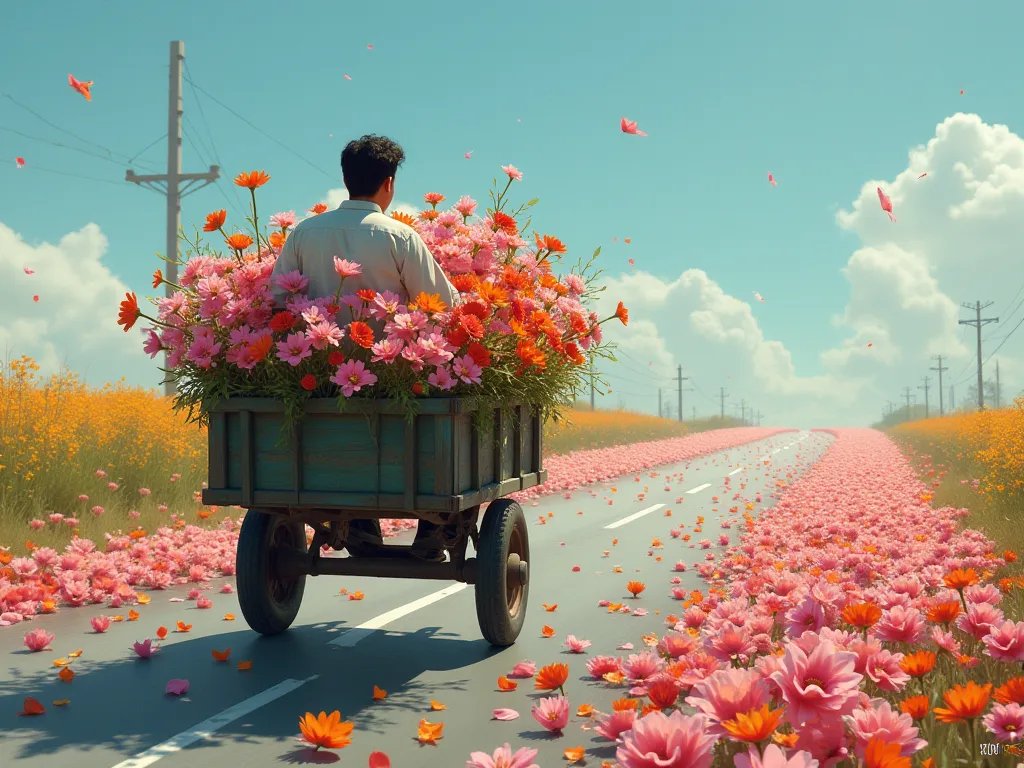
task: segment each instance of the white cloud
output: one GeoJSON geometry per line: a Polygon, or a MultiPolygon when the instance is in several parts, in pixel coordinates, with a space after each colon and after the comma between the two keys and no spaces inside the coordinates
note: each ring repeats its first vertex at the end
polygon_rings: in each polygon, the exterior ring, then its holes
{"type": "MultiPolygon", "coordinates": [[[[937,384],[933,355],[944,355],[945,388],[958,381],[957,399],[964,395],[974,363],[976,333],[957,322],[972,316],[960,303],[995,300],[984,316],[1002,315],[1002,325],[985,327],[985,358],[1024,316],[1024,304],[1011,319],[1005,316],[1016,306],[1013,296],[1024,281],[1022,246],[1024,242],[1024,141],[1004,126],[987,125],[976,115],[956,114],[937,126],[934,138],[910,152],[908,166],[891,181],[868,180],[850,209],[835,214],[838,226],[857,235],[861,242],[842,271],[851,291],[845,309],[830,320],[847,335],[842,343],[821,353],[823,376],[799,376],[783,343],[765,338],[747,302],[727,295],[705,272],[690,270],[671,283],[642,273],[618,278],[608,292],[630,305],[636,326],[610,332],[629,354],[641,344],[673,359],[662,363],[662,371],[680,363],[700,382],[725,382],[771,415],[772,422],[799,426],[865,424],[875,420],[888,399],[896,402],[906,385],[922,403],[922,376],[930,375],[933,389],[937,384]],[[879,186],[892,198],[896,224],[881,210],[876,190],[879,186]]],[[[1005,401],[1024,386],[1024,333],[1021,329],[997,351],[1005,401]]],[[[636,370],[633,383],[613,381],[613,391],[637,391],[636,370]]],[[[627,395],[627,404],[650,407],[650,403],[627,395]]],[[[932,389],[929,402],[936,408],[939,395],[932,389]]],[[[711,403],[695,394],[705,412],[711,403]]],[[[994,376],[994,360],[986,369],[986,376],[994,376]]]]}
{"type": "MultiPolygon", "coordinates": [[[[327,204],[331,208],[336,208],[345,200],[349,200],[349,195],[346,188],[335,188],[327,191],[326,197],[321,201],[327,204]]],[[[407,203],[395,200],[388,209],[388,213],[395,211],[395,210],[416,216],[422,209],[407,203]]]]}
{"type": "Polygon", "coordinates": [[[116,324],[118,304],[130,290],[101,263],[109,244],[98,226],[90,223],[77,232],[67,234],[56,244],[29,245],[13,230],[0,222],[0,342],[0,349],[6,357],[31,356],[39,363],[42,374],[47,375],[66,365],[90,383],[97,384],[126,377],[131,382],[156,387],[163,376],[143,350],[141,338],[137,332],[126,333],[116,324]],[[34,270],[34,274],[26,275],[24,267],[34,270]]]}

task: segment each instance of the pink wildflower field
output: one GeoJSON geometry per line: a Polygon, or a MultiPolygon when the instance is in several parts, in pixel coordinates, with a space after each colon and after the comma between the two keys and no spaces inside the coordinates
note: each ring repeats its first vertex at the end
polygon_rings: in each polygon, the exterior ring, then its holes
{"type": "MultiPolygon", "coordinates": [[[[242,517],[226,516],[218,528],[211,530],[193,526],[159,528],[155,534],[138,539],[120,532],[108,533],[101,544],[85,538],[74,538],[61,553],[47,546],[34,549],[30,557],[13,557],[0,572],[0,626],[12,626],[39,614],[56,612],[59,608],[105,603],[114,608],[134,604],[149,590],[162,590],[178,585],[200,585],[216,577],[234,574],[237,536],[242,517]]],[[[520,501],[535,499],[547,494],[572,491],[586,485],[668,463],[682,462],[705,454],[742,445],[784,431],[771,428],[741,427],[694,434],[658,441],[584,451],[547,457],[548,483],[516,495],[520,501]]],[[[384,520],[381,527],[388,538],[416,525],[414,520],[384,520]]]]}

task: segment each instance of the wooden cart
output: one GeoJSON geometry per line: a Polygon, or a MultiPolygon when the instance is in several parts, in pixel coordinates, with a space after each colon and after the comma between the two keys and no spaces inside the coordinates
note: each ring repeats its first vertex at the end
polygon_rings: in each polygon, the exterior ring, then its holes
{"type": "Polygon", "coordinates": [[[493,646],[513,645],[524,623],[529,590],[529,536],[521,505],[503,496],[543,483],[541,414],[527,406],[493,410],[493,420],[478,420],[472,402],[464,398],[432,398],[419,400],[416,418],[410,420],[392,400],[354,400],[340,413],[335,399],[311,399],[304,404],[304,417],[289,440],[283,442],[284,403],[263,398],[228,398],[209,411],[209,484],[202,494],[204,504],[247,508],[239,536],[236,579],[240,608],[251,629],[268,636],[287,630],[299,611],[307,576],[330,575],[451,580],[475,585],[476,610],[482,634],[493,646]],[[321,546],[343,550],[351,520],[385,518],[423,519],[458,530],[457,537],[444,543],[450,559],[439,563],[414,559],[408,546],[386,545],[382,556],[370,558],[322,557],[321,546]],[[307,548],[306,524],[316,532],[307,548]],[[468,541],[472,540],[476,556],[467,558],[468,541]],[[480,506],[489,503],[478,527],[480,506]]]}

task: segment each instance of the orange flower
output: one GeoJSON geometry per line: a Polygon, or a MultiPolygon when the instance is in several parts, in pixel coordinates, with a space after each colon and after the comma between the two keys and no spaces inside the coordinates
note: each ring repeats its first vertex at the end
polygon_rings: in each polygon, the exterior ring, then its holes
{"type": "Polygon", "coordinates": [[[177,632],[183,633],[187,633],[191,630],[192,626],[191,624],[186,624],[182,621],[178,620],[176,623],[177,632]]]}
{"type": "Polygon", "coordinates": [[[853,626],[865,629],[871,627],[881,618],[882,612],[878,606],[871,603],[859,603],[848,605],[842,610],[841,614],[842,620],[853,626]]]}
{"type": "Polygon", "coordinates": [[[617,317],[621,321],[624,326],[627,326],[629,319],[628,310],[620,300],[613,316],[617,317]]]}
{"type": "Polygon", "coordinates": [[[722,727],[736,740],[755,743],[765,740],[777,728],[785,709],[770,710],[767,703],[758,708],[745,713],[738,713],[734,719],[722,721],[722,727]]]}
{"type": "Polygon", "coordinates": [[[275,231],[269,235],[268,241],[272,248],[279,249],[283,246],[286,240],[286,236],[283,232],[275,231]]]}
{"type": "Polygon", "coordinates": [[[377,294],[376,290],[370,289],[361,289],[356,291],[356,295],[364,302],[372,302],[376,298],[377,294]]]}
{"type": "Polygon", "coordinates": [[[446,705],[442,703],[435,700],[431,700],[430,705],[432,711],[443,711],[447,709],[446,705]]]}
{"type": "Polygon", "coordinates": [[[311,208],[306,210],[315,215],[320,215],[328,210],[328,206],[323,203],[317,203],[311,208]]]}
{"type": "Polygon", "coordinates": [[[613,710],[615,712],[633,710],[637,710],[639,706],[639,701],[635,699],[617,699],[612,702],[613,710]]]}
{"type": "Polygon", "coordinates": [[[1011,550],[1004,550],[1002,556],[1006,563],[1012,563],[1017,561],[1017,555],[1011,550]]]}
{"type": "Polygon", "coordinates": [[[253,243],[253,239],[244,233],[235,233],[228,237],[225,241],[230,248],[237,251],[243,251],[253,243]]]}
{"type": "Polygon", "coordinates": [[[789,749],[795,747],[800,735],[793,733],[786,733],[774,732],[771,737],[773,742],[782,747],[789,749]]]}
{"type": "Polygon", "coordinates": [[[506,306],[509,300],[507,290],[490,282],[477,282],[477,290],[481,298],[482,298],[490,304],[500,307],[506,306]]]}
{"type": "Polygon", "coordinates": [[[957,723],[971,720],[981,715],[988,703],[993,686],[990,682],[981,687],[973,681],[969,681],[966,685],[957,686],[943,693],[943,698],[947,706],[946,708],[934,708],[933,711],[939,721],[948,724],[957,723]]]}
{"type": "Polygon", "coordinates": [[[126,293],[126,298],[121,301],[119,309],[118,325],[122,325],[126,333],[134,326],[140,315],[137,298],[135,293],[126,293]]]}
{"type": "Polygon", "coordinates": [[[576,747],[568,748],[564,750],[564,757],[570,764],[579,762],[583,760],[585,754],[585,750],[581,745],[576,747]]]}
{"type": "Polygon", "coordinates": [[[928,714],[930,701],[928,697],[924,695],[910,696],[899,703],[899,707],[901,712],[909,715],[916,720],[922,719],[928,714]]]}
{"type": "Polygon", "coordinates": [[[140,614],[133,609],[130,609],[128,615],[128,621],[134,621],[139,620],[140,614]]]}
{"type": "Polygon", "coordinates": [[[923,650],[910,654],[906,655],[900,660],[899,665],[903,671],[912,677],[922,677],[931,671],[935,667],[936,661],[936,654],[933,652],[923,650]]]}
{"type": "Polygon", "coordinates": [[[541,630],[541,635],[546,638],[552,638],[555,634],[555,629],[547,625],[544,625],[541,630]]]}
{"type": "Polygon", "coordinates": [[[364,348],[368,349],[372,347],[374,342],[374,336],[372,328],[364,322],[358,321],[353,321],[349,326],[349,336],[353,342],[364,348]]]}
{"type": "Polygon", "coordinates": [[[492,215],[495,231],[499,229],[503,230],[506,234],[515,235],[518,233],[518,226],[516,220],[511,216],[499,211],[492,215]]]}
{"type": "Polygon", "coordinates": [[[329,715],[322,711],[317,717],[308,712],[298,721],[303,738],[315,748],[340,749],[348,746],[351,742],[351,734],[354,727],[353,722],[342,722],[340,712],[336,710],[329,715]]]}
{"type": "Polygon", "coordinates": [[[224,224],[226,220],[227,210],[220,210],[209,214],[206,217],[206,222],[203,228],[204,232],[211,232],[219,230],[224,224]]]}
{"type": "Polygon", "coordinates": [[[546,250],[558,254],[566,253],[567,249],[565,245],[557,238],[549,235],[542,235],[535,233],[535,240],[538,251],[542,251],[546,250]]]}
{"type": "Polygon", "coordinates": [[[414,217],[404,212],[395,210],[391,215],[391,218],[408,226],[413,227],[415,223],[414,217]]]}
{"type": "Polygon", "coordinates": [[[661,676],[649,682],[647,686],[647,692],[651,702],[655,706],[660,709],[666,709],[674,705],[679,695],[679,687],[675,679],[667,677],[661,676]]]}
{"type": "Polygon", "coordinates": [[[888,743],[876,736],[869,741],[864,754],[865,768],[911,768],[912,764],[910,757],[901,757],[902,746],[899,742],[888,743]]]}
{"type": "Polygon", "coordinates": [[[582,717],[591,717],[594,713],[594,707],[589,704],[583,704],[578,707],[577,712],[577,716],[582,717]]]}
{"type": "Polygon", "coordinates": [[[425,719],[421,719],[418,725],[417,738],[421,743],[426,743],[433,744],[442,737],[444,723],[430,723],[425,719]]]}
{"type": "Polygon", "coordinates": [[[1024,677],[1018,676],[1009,680],[1001,686],[995,689],[993,696],[997,702],[1004,704],[1015,703],[1024,705],[1024,677]]]}
{"type": "Polygon", "coordinates": [[[936,603],[926,611],[926,618],[930,621],[940,624],[947,624],[956,619],[961,610],[961,606],[959,602],[955,601],[945,601],[936,603]]]}
{"type": "Polygon", "coordinates": [[[268,334],[260,337],[249,345],[248,350],[248,354],[249,358],[256,362],[262,361],[270,351],[273,343],[272,336],[268,334]]]}
{"type": "Polygon", "coordinates": [[[569,671],[568,665],[561,663],[557,663],[547,665],[539,669],[535,678],[535,689],[550,691],[557,689],[562,690],[565,683],[568,677],[569,671]]]}
{"type": "Polygon", "coordinates": [[[519,685],[505,676],[500,676],[497,680],[497,685],[498,689],[504,692],[508,692],[516,690],[519,685]]]}
{"type": "Polygon", "coordinates": [[[634,598],[638,597],[646,588],[646,585],[644,583],[637,581],[631,581],[627,583],[627,590],[632,594],[634,598]]]}
{"type": "Polygon", "coordinates": [[[942,578],[945,585],[951,589],[961,590],[965,588],[979,583],[980,579],[979,574],[972,568],[967,569],[955,569],[942,578]]]}
{"type": "Polygon", "coordinates": [[[448,309],[447,304],[441,300],[439,294],[427,294],[424,292],[420,292],[409,307],[430,314],[443,313],[448,309]]]}
{"type": "Polygon", "coordinates": [[[211,652],[214,659],[219,662],[224,662],[228,661],[231,651],[230,647],[223,651],[219,651],[211,648],[211,652]]]}
{"type": "Polygon", "coordinates": [[[163,281],[163,276],[161,270],[157,269],[153,274],[153,279],[152,286],[155,290],[163,281]]]}
{"type": "Polygon", "coordinates": [[[253,190],[266,184],[271,178],[263,171],[252,171],[248,173],[241,173],[235,177],[234,182],[237,186],[244,187],[253,190]]]}
{"type": "Polygon", "coordinates": [[[387,692],[374,684],[373,690],[373,694],[372,696],[373,700],[384,700],[387,696],[387,692]]]}

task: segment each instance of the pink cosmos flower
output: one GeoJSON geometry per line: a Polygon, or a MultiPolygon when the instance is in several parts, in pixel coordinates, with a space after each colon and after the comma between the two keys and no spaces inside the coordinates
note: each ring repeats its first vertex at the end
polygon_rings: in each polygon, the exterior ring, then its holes
{"type": "Polygon", "coordinates": [[[502,170],[509,176],[510,180],[521,181],[524,175],[513,165],[502,165],[502,170]]]}
{"type": "Polygon", "coordinates": [[[349,398],[354,393],[360,391],[363,386],[371,386],[377,382],[377,376],[368,371],[361,360],[347,360],[339,366],[335,374],[331,377],[330,381],[338,385],[341,389],[344,396],[349,398]]]}
{"type": "Polygon", "coordinates": [[[1021,738],[1021,734],[1024,730],[1024,709],[1018,703],[1001,704],[995,703],[989,713],[982,718],[983,726],[995,736],[998,741],[1007,743],[1018,742],[1021,738]]]}
{"type": "Polygon", "coordinates": [[[737,714],[743,714],[769,703],[770,697],[769,686],[756,671],[747,669],[727,669],[712,673],[704,680],[694,685],[690,695],[684,701],[689,705],[696,708],[707,717],[708,732],[716,736],[725,736],[727,732],[719,725],[724,721],[734,719],[737,714]]]}
{"type": "Polygon", "coordinates": [[[27,633],[24,638],[24,645],[32,652],[40,652],[44,650],[53,642],[54,638],[53,634],[42,629],[36,629],[27,633]]]}
{"type": "Polygon", "coordinates": [[[858,687],[863,677],[854,670],[856,655],[845,651],[837,651],[832,643],[825,641],[819,644],[809,656],[793,643],[788,643],[783,658],[783,670],[772,673],[771,678],[781,690],[783,700],[787,703],[786,716],[788,722],[798,729],[810,722],[850,714],[857,704],[858,687]]]}
{"type": "Polygon", "coordinates": [[[508,677],[513,678],[531,678],[536,674],[537,670],[536,664],[531,661],[524,661],[516,664],[513,668],[508,677]]]}
{"type": "Polygon", "coordinates": [[[986,647],[984,653],[989,656],[998,660],[1011,662],[1024,661],[1024,622],[1004,621],[990,627],[989,634],[983,637],[982,641],[986,647]]]}
{"type": "Polygon", "coordinates": [[[901,747],[901,756],[908,757],[927,746],[926,740],[918,738],[918,730],[913,724],[912,716],[893,709],[888,701],[878,699],[871,708],[858,708],[846,719],[856,738],[855,755],[863,760],[868,742],[876,736],[888,743],[899,743],[901,747]]]}
{"type": "Polygon", "coordinates": [[[955,622],[955,626],[962,631],[972,635],[976,640],[981,640],[990,632],[991,628],[1003,622],[1004,618],[1003,611],[987,602],[968,604],[967,612],[959,615],[955,622]]]}
{"type": "Polygon", "coordinates": [[[541,699],[531,710],[534,719],[547,730],[553,732],[560,732],[566,727],[569,717],[569,700],[563,696],[555,696],[541,699]]]}
{"type": "Polygon", "coordinates": [[[778,745],[771,743],[764,750],[763,756],[759,754],[756,746],[751,746],[746,754],[735,755],[734,760],[734,768],[819,768],[819,761],[811,757],[808,752],[802,751],[797,752],[787,757],[785,753],[778,745]]]}
{"type": "Polygon", "coordinates": [[[336,256],[333,260],[334,267],[336,272],[341,278],[345,278],[357,276],[362,273],[362,267],[357,263],[343,259],[336,256]]]}
{"type": "Polygon", "coordinates": [[[151,639],[147,639],[142,642],[135,642],[132,649],[140,659],[148,659],[159,650],[159,646],[153,646],[151,639]]]}
{"type": "Polygon", "coordinates": [[[536,749],[521,748],[514,753],[509,744],[505,743],[502,747],[496,748],[492,755],[481,752],[474,752],[470,754],[470,759],[466,764],[466,768],[540,768],[537,764],[532,762],[538,753],[536,749]]]}
{"type": "Polygon", "coordinates": [[[275,227],[280,227],[284,230],[294,226],[297,222],[297,217],[294,211],[275,213],[269,219],[269,225],[275,227]]]}
{"type": "Polygon", "coordinates": [[[457,383],[457,379],[453,378],[447,366],[442,365],[437,367],[434,372],[428,375],[428,383],[432,386],[436,387],[442,391],[446,391],[452,389],[457,383]]]}
{"type": "Polygon", "coordinates": [[[471,356],[467,355],[460,358],[455,358],[452,364],[454,374],[460,378],[464,383],[469,384],[480,383],[481,379],[482,369],[475,362],[471,356]]]}
{"type": "Polygon", "coordinates": [[[631,730],[622,734],[622,744],[617,748],[616,759],[622,768],[664,768],[670,766],[685,766],[689,768],[710,768],[713,758],[712,749],[717,738],[705,732],[706,718],[701,715],[687,716],[675,709],[670,716],[660,711],[651,713],[637,721],[631,730]]]}
{"type": "Polygon", "coordinates": [[[599,720],[598,724],[594,729],[598,734],[611,741],[617,741],[621,734],[632,729],[637,718],[637,711],[634,709],[627,709],[614,712],[609,715],[602,716],[599,720]]]}
{"type": "Polygon", "coordinates": [[[299,365],[304,359],[311,357],[312,353],[312,340],[302,333],[294,333],[289,335],[286,339],[278,342],[276,346],[279,358],[283,361],[294,367],[299,365]]]}
{"type": "Polygon", "coordinates": [[[91,618],[90,623],[96,633],[104,633],[110,626],[111,622],[110,618],[103,616],[98,616],[91,618]]]}
{"type": "Polygon", "coordinates": [[[606,656],[602,655],[593,657],[587,660],[586,666],[589,674],[596,680],[601,680],[605,674],[612,672],[622,672],[622,659],[619,657],[606,656]]]}
{"type": "Polygon", "coordinates": [[[564,644],[566,648],[568,648],[571,653],[580,654],[585,652],[585,649],[591,646],[591,642],[586,640],[579,639],[572,635],[568,635],[564,644]]]}
{"type": "Polygon", "coordinates": [[[873,653],[866,660],[864,674],[875,683],[879,690],[891,692],[901,690],[905,687],[910,677],[900,666],[900,661],[904,658],[902,653],[893,654],[887,648],[873,653]]]}
{"type": "Polygon", "coordinates": [[[871,628],[871,634],[883,641],[911,644],[917,643],[923,635],[927,627],[925,618],[918,610],[896,605],[883,612],[881,619],[871,628]]]}
{"type": "Polygon", "coordinates": [[[628,679],[635,681],[641,681],[649,679],[662,671],[665,666],[665,662],[654,653],[649,651],[641,653],[629,655],[622,666],[628,679]]]}

